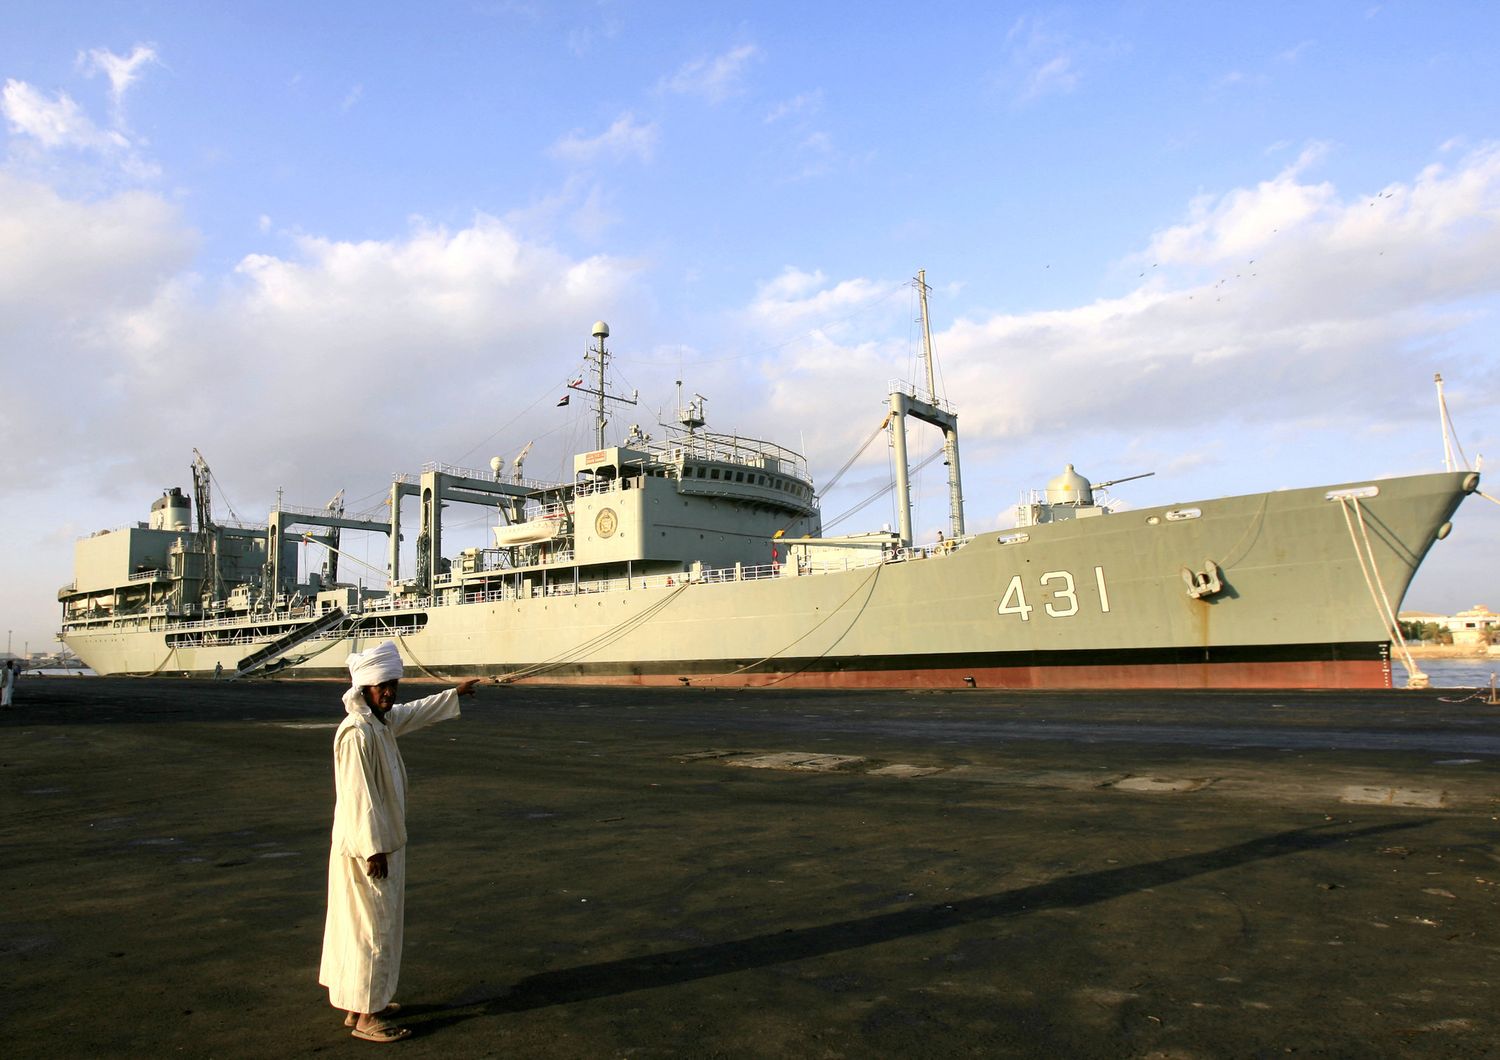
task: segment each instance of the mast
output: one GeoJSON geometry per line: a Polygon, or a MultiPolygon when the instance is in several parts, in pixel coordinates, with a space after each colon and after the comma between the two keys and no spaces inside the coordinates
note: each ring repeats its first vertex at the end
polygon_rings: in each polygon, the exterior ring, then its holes
{"type": "Polygon", "coordinates": [[[575,383],[570,383],[569,388],[595,397],[596,449],[605,449],[605,431],[608,420],[606,400],[633,405],[638,404],[638,390],[629,399],[608,393],[607,366],[609,354],[604,342],[610,333],[607,323],[600,320],[594,324],[592,334],[597,344],[586,351],[585,362],[595,368],[597,384],[595,388],[589,388],[582,385],[582,379],[575,383]]]}
{"type": "Polygon", "coordinates": [[[936,388],[927,297],[929,289],[925,282],[925,270],[920,268],[914,282],[918,292],[923,340],[923,352],[928,394],[935,398],[937,392],[936,388]]]}
{"type": "MultiPolygon", "coordinates": [[[[956,413],[950,427],[944,427],[944,462],[948,470],[950,521],[950,536],[956,541],[964,536],[964,520],[956,420],[956,413]]],[[[938,402],[927,299],[928,287],[925,283],[925,268],[918,271],[916,282],[920,300],[924,358],[929,396],[934,404],[938,402]]]]}
{"type": "Polygon", "coordinates": [[[597,367],[596,416],[596,449],[603,449],[605,445],[605,431],[608,420],[605,401],[607,380],[606,381],[607,351],[603,341],[608,335],[608,326],[601,321],[596,324],[592,334],[598,343],[593,353],[597,367]]]}
{"type": "Polygon", "coordinates": [[[957,414],[941,406],[936,393],[935,376],[926,298],[925,270],[920,270],[914,281],[920,296],[927,389],[925,398],[917,397],[915,384],[907,384],[912,392],[897,390],[890,393],[891,425],[895,461],[897,502],[901,547],[909,547],[913,542],[910,494],[910,480],[905,432],[905,420],[908,415],[938,427],[944,432],[944,457],[948,471],[951,538],[956,541],[964,536],[964,525],[957,429],[957,414]]]}
{"type": "Polygon", "coordinates": [[[1442,430],[1444,455],[1444,467],[1448,472],[1455,469],[1452,444],[1452,426],[1443,391],[1443,380],[1440,373],[1435,373],[1434,379],[1440,416],[1440,426],[1442,430]]]}

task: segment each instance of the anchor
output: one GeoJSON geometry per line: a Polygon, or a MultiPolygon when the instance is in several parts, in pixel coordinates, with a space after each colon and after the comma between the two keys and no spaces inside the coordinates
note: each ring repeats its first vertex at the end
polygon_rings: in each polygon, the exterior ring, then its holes
{"type": "Polygon", "coordinates": [[[1189,596],[1194,599],[1201,599],[1215,595],[1224,590],[1219,567],[1213,560],[1206,560],[1202,572],[1183,567],[1181,573],[1189,596]]]}

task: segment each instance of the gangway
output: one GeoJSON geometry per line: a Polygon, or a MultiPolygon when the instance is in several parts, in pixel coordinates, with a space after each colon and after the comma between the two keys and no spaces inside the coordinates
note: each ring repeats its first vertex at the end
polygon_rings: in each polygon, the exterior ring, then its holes
{"type": "Polygon", "coordinates": [[[300,626],[240,660],[231,679],[245,676],[263,668],[303,642],[324,632],[345,620],[346,616],[343,609],[336,607],[311,622],[300,626]]]}

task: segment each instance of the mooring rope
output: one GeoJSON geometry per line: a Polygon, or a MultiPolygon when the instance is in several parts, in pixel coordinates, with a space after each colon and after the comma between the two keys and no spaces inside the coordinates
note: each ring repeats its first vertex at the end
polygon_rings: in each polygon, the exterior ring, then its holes
{"type": "Polygon", "coordinates": [[[558,668],[579,660],[633,631],[654,617],[692,584],[685,579],[677,585],[670,594],[650,605],[638,614],[630,616],[613,627],[578,645],[568,648],[552,657],[496,677],[497,683],[512,683],[520,679],[558,668]]]}
{"type": "Polygon", "coordinates": [[[178,647],[175,643],[170,648],[166,656],[154,669],[148,672],[140,673],[127,673],[122,676],[133,678],[148,678],[159,674],[178,651],[178,647]]]}
{"type": "Polygon", "coordinates": [[[395,638],[415,666],[425,675],[431,679],[439,681],[447,681],[451,679],[435,673],[425,666],[414,654],[405,640],[403,635],[399,632],[395,634],[395,638]]]}
{"type": "Polygon", "coordinates": [[[1249,550],[1248,546],[1245,554],[1235,555],[1241,544],[1246,543],[1247,539],[1251,539],[1252,532],[1256,532],[1263,524],[1268,508],[1270,493],[1262,494],[1261,504],[1259,509],[1236,542],[1224,555],[1224,559],[1220,565],[1227,570],[1240,560],[1249,550]]]}
{"type": "MultiPolygon", "coordinates": [[[[697,679],[704,682],[710,682],[742,673],[780,656],[811,635],[843,610],[846,605],[863,589],[868,586],[873,596],[874,583],[886,564],[882,563],[873,567],[869,576],[857,585],[843,601],[826,616],[788,644],[770,655],[727,672],[697,679]]],[[[787,672],[768,682],[767,686],[778,684],[804,670],[812,663],[810,659],[801,669],[787,672]]],[[[853,621],[840,638],[848,633],[853,626],[853,621]]]]}
{"type": "Polygon", "coordinates": [[[1384,586],[1379,577],[1372,545],[1358,497],[1340,496],[1339,501],[1366,584],[1387,633],[1398,647],[1400,660],[1408,671],[1407,689],[1428,688],[1429,678],[1417,666],[1404,638],[1384,586]]]}

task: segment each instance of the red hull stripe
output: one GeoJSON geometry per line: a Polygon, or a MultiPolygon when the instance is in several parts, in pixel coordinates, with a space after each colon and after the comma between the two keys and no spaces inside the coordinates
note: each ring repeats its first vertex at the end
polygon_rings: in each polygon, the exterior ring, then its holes
{"type": "MultiPolygon", "coordinates": [[[[423,667],[425,675],[449,681],[464,676],[496,676],[504,680],[508,673],[519,672],[518,683],[674,687],[842,689],[877,688],[902,689],[977,688],[1007,689],[1378,689],[1391,687],[1391,666],[1386,643],[1358,643],[1221,647],[1209,649],[1170,649],[980,654],[968,656],[910,656],[898,658],[835,658],[618,663],[570,663],[541,668],[502,664],[423,667]]],[[[341,676],[340,668],[291,670],[287,676],[341,676]]]]}
{"type": "Polygon", "coordinates": [[[761,673],[676,675],[659,673],[550,675],[522,679],[519,683],[747,688],[851,689],[866,688],[901,689],[958,688],[1025,689],[1381,689],[1391,687],[1390,665],[1381,661],[1299,661],[1295,662],[1042,666],[942,669],[806,671],[801,673],[761,673]]]}

